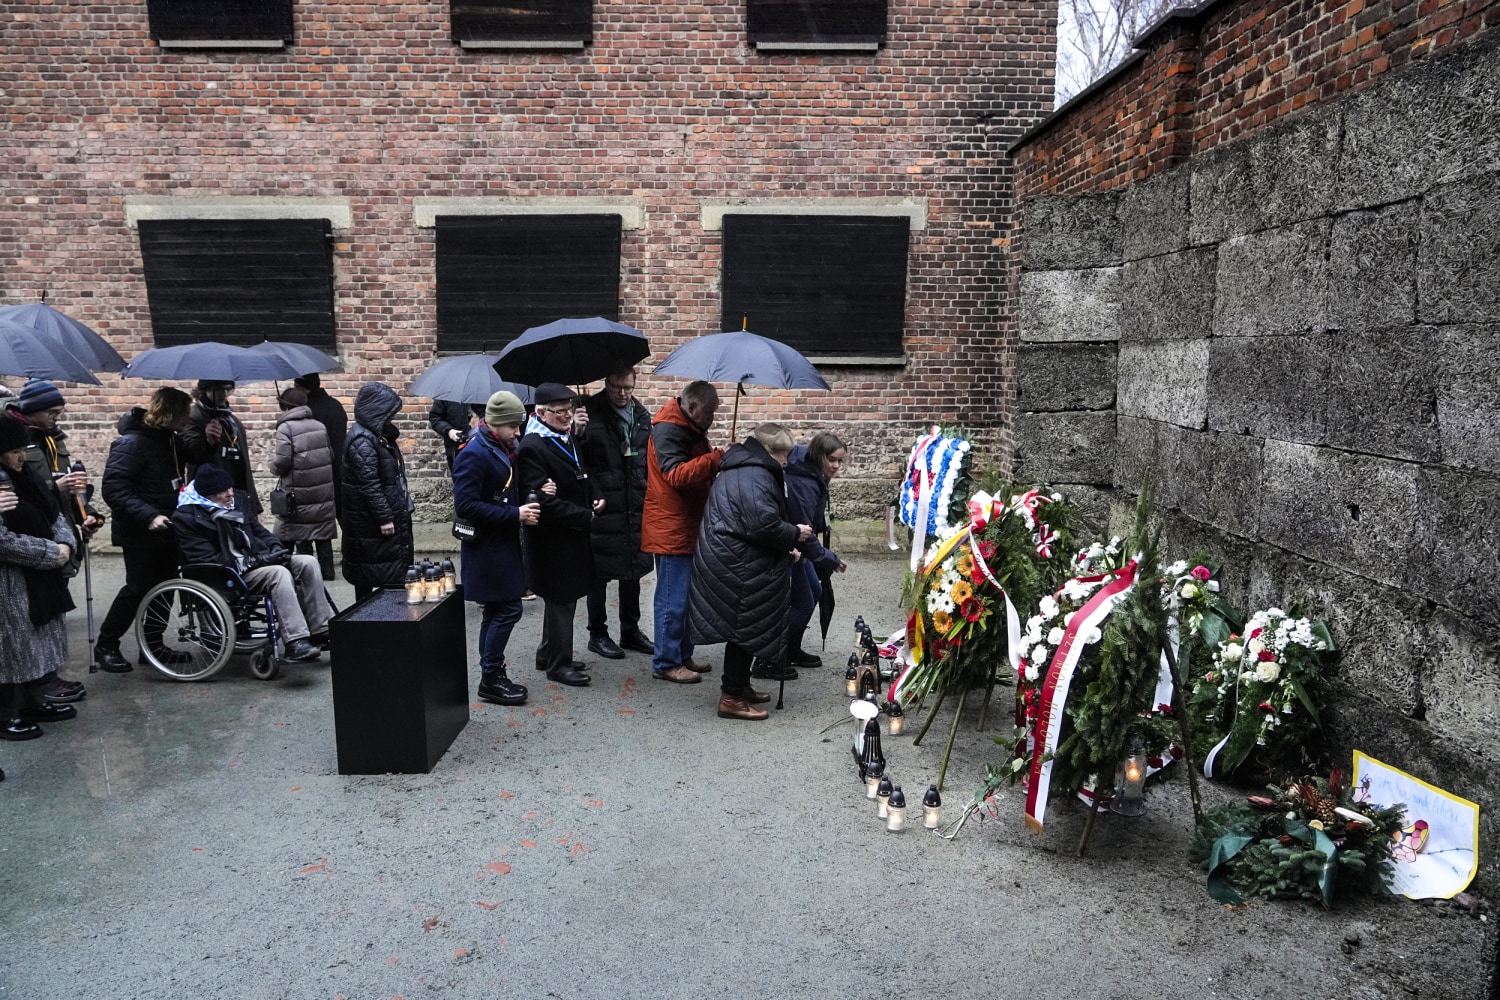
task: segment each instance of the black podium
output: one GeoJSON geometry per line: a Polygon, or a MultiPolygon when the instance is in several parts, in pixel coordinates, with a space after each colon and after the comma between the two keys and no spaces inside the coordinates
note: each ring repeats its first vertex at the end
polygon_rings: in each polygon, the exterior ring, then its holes
{"type": "Polygon", "coordinates": [[[381,590],[339,613],[330,623],[332,682],[339,774],[429,773],[468,721],[469,701],[464,613],[461,589],[438,602],[407,605],[404,588],[381,590]]]}

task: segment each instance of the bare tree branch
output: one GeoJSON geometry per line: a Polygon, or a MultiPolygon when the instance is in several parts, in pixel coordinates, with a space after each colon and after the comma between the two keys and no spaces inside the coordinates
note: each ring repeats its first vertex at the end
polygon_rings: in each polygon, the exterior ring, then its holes
{"type": "Polygon", "coordinates": [[[1060,105],[1114,68],[1130,53],[1133,39],[1145,28],[1167,11],[1183,4],[1183,0],[1059,0],[1059,44],[1055,102],[1060,105]]]}

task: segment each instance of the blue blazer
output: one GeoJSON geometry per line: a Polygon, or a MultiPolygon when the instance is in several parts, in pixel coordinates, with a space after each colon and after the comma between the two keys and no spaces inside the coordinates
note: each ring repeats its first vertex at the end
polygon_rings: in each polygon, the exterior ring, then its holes
{"type": "Polygon", "coordinates": [[[456,515],[476,528],[475,538],[461,542],[461,579],[466,600],[482,603],[519,600],[527,589],[520,542],[519,484],[501,447],[488,432],[481,429],[458,451],[453,463],[453,489],[456,515]]]}

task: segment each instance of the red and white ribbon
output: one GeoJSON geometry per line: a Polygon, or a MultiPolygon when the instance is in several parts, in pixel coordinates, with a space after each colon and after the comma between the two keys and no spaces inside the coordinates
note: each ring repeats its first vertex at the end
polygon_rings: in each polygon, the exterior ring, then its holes
{"type": "Polygon", "coordinates": [[[1137,560],[1133,559],[1103,586],[1074,614],[1054,655],[1043,683],[1035,731],[1037,737],[1027,789],[1025,822],[1028,828],[1039,835],[1042,831],[1047,804],[1053,763],[1049,756],[1057,749],[1074,671],[1087,644],[1084,638],[1100,625],[1135,585],[1137,560]]]}

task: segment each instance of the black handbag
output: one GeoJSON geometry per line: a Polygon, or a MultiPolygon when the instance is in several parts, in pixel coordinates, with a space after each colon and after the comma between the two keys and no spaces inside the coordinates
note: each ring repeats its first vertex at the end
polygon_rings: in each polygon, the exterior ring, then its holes
{"type": "Polygon", "coordinates": [[[297,500],[294,492],[283,489],[278,481],[277,487],[272,490],[269,496],[271,513],[278,517],[285,517],[296,512],[297,508],[297,500]]]}

